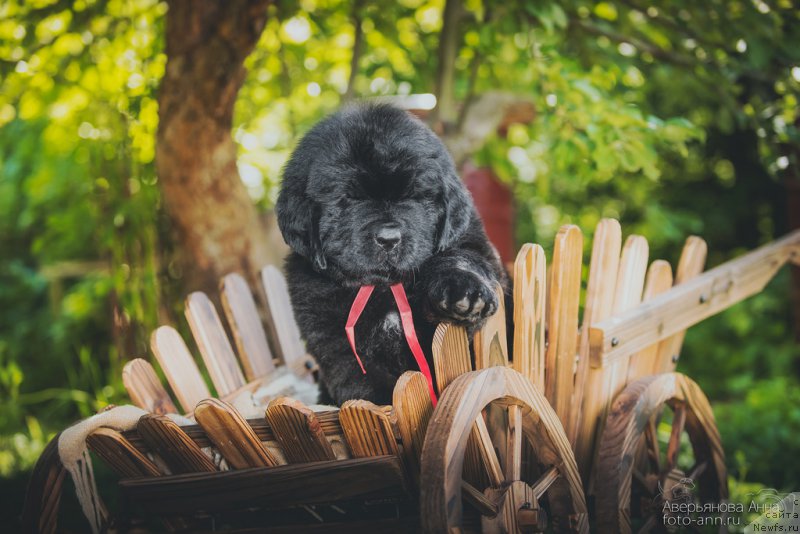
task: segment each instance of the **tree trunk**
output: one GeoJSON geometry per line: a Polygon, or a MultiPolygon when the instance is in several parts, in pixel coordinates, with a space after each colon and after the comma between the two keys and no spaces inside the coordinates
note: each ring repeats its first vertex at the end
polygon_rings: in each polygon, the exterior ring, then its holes
{"type": "Polygon", "coordinates": [[[180,251],[187,263],[187,285],[195,287],[215,287],[220,276],[232,271],[243,272],[252,282],[261,266],[279,259],[279,252],[268,245],[267,234],[256,208],[239,176],[236,165],[237,149],[231,135],[234,104],[246,72],[243,63],[257,42],[266,22],[268,0],[237,0],[222,2],[194,2],[190,0],[170,0],[166,23],[166,43],[167,63],[159,94],[159,121],[156,152],[156,165],[166,207],[176,228],[180,251]]]}

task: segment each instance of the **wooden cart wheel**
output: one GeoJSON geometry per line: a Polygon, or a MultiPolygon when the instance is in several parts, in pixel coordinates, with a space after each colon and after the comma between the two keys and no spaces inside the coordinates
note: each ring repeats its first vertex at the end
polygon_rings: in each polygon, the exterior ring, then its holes
{"type": "Polygon", "coordinates": [[[422,451],[420,503],[423,531],[437,533],[469,530],[464,521],[462,498],[481,514],[481,527],[484,532],[536,532],[551,528],[561,531],[588,532],[588,520],[584,495],[574,456],[560,422],[548,402],[523,375],[507,367],[493,367],[462,375],[451,383],[444,392],[432,417],[422,451]],[[462,477],[470,436],[480,449],[489,486],[483,489],[469,483],[462,477]],[[507,426],[500,432],[490,422],[500,420],[507,426]]]}
{"type": "Polygon", "coordinates": [[[605,426],[600,444],[595,487],[598,532],[665,532],[665,504],[697,502],[718,503],[727,498],[727,476],[722,445],[709,402],[696,383],[681,373],[667,373],[645,377],[632,383],[615,399],[605,426]]]}

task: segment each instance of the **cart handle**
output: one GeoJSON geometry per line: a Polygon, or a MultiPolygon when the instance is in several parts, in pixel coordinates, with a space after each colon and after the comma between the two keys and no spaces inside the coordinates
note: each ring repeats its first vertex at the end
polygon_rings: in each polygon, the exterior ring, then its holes
{"type": "Polygon", "coordinates": [[[782,238],[752,251],[738,258],[722,264],[692,279],[678,285],[660,295],[616,316],[603,320],[590,328],[589,337],[591,367],[601,368],[650,346],[728,308],[746,298],[761,291],[783,265],[790,263],[800,266],[800,230],[796,230],[782,238]]]}

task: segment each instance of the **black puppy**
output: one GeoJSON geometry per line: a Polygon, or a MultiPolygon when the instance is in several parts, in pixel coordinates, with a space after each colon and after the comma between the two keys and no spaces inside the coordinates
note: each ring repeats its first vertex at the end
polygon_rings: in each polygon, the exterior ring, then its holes
{"type": "Polygon", "coordinates": [[[507,278],[500,261],[486,237],[484,228],[443,144],[431,130],[407,112],[385,105],[349,107],[321,121],[303,137],[284,169],[282,186],[276,207],[279,226],[292,251],[286,262],[288,284],[295,315],[309,352],[318,360],[321,373],[320,402],[340,404],[349,399],[366,399],[379,404],[389,404],[395,382],[404,371],[418,368],[406,343],[399,314],[388,285],[401,282],[407,292],[418,337],[429,362],[433,333],[438,322],[447,321],[464,325],[473,333],[497,308],[496,283],[507,285],[507,278]],[[346,337],[344,327],[355,296],[362,285],[377,286],[355,328],[356,346],[367,373],[363,375],[346,337]]]}

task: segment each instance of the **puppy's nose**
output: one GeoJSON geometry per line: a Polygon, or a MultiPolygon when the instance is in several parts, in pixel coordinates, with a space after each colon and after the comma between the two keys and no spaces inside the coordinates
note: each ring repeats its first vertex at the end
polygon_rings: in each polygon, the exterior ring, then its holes
{"type": "Polygon", "coordinates": [[[383,227],[375,234],[375,240],[381,247],[387,251],[393,250],[401,241],[401,233],[399,229],[394,227],[383,227]]]}

